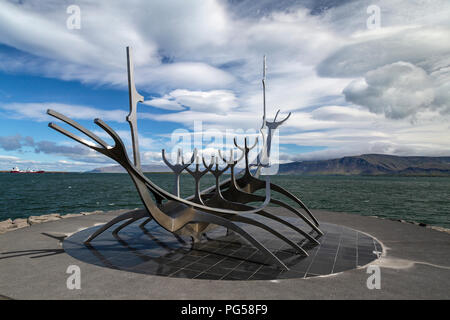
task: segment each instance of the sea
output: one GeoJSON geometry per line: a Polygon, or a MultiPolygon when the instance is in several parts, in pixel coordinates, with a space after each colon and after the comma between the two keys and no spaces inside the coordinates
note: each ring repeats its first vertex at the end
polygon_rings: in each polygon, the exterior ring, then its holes
{"type": "MultiPolygon", "coordinates": [[[[408,177],[352,176],[309,176],[281,175],[271,177],[271,181],[284,187],[300,198],[311,209],[324,209],[337,212],[345,212],[359,215],[372,216],[418,222],[442,227],[450,228],[450,177],[408,177]]],[[[118,209],[143,207],[129,175],[120,173],[62,173],[22,174],[0,173],[0,221],[7,219],[24,218],[33,215],[40,215],[52,213],[64,214],[100,210],[104,211],[118,209]]],[[[158,185],[169,191],[173,191],[174,175],[167,173],[150,173],[146,176],[158,185]]],[[[194,192],[194,184],[190,175],[181,175],[182,196],[188,196],[194,192]]],[[[202,180],[202,187],[213,185],[213,177],[207,174],[202,180]]],[[[284,199],[274,194],[273,198],[284,199]]]]}

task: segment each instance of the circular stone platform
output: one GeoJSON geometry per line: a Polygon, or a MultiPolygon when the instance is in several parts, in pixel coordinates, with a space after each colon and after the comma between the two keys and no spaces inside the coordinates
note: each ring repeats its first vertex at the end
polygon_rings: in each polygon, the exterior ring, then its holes
{"type": "MultiPolygon", "coordinates": [[[[112,228],[93,240],[89,246],[84,245],[83,241],[100,226],[92,227],[73,234],[63,242],[64,251],[71,256],[86,263],[130,272],[176,278],[222,280],[268,280],[311,277],[336,273],[366,265],[379,257],[382,252],[382,246],[377,240],[363,233],[344,226],[323,222],[320,227],[324,235],[318,239],[320,245],[313,245],[293,230],[270,220],[251,216],[253,219],[262,221],[300,245],[309,253],[308,257],[299,254],[287,244],[262,229],[242,224],[238,224],[261,242],[289,267],[289,271],[282,270],[269,264],[259,251],[238,235],[221,227],[208,232],[201,242],[193,243],[190,237],[177,237],[161,228],[153,220],[142,229],[138,226],[143,220],[130,224],[117,235],[111,233],[112,228]]],[[[284,219],[304,230],[310,230],[299,218],[284,217],[284,219]]]]}

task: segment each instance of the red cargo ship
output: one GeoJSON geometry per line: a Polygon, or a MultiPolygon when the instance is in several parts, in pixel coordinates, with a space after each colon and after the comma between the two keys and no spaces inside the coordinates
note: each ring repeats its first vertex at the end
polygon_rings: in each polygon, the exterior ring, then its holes
{"type": "Polygon", "coordinates": [[[37,171],[32,169],[28,169],[25,171],[21,170],[17,167],[15,167],[9,172],[12,173],[43,173],[46,171],[40,170],[37,171]]]}

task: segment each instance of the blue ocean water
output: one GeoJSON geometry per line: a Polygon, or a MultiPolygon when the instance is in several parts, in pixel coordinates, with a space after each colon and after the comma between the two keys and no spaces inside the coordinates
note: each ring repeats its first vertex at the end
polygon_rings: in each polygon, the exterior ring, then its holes
{"type": "MultiPolygon", "coordinates": [[[[322,209],[413,221],[450,228],[450,177],[384,177],[362,176],[272,176],[272,181],[283,186],[302,199],[310,209],[322,209]]],[[[60,173],[30,174],[20,174],[0,173],[0,221],[9,218],[20,218],[51,213],[67,214],[88,211],[143,207],[132,182],[127,174],[60,173]]],[[[173,175],[158,173],[146,174],[153,181],[170,192],[173,187],[173,175]]],[[[182,175],[181,183],[184,197],[193,193],[193,180],[187,175],[182,175]]],[[[213,182],[212,176],[208,175],[201,181],[204,188],[213,182]]]]}

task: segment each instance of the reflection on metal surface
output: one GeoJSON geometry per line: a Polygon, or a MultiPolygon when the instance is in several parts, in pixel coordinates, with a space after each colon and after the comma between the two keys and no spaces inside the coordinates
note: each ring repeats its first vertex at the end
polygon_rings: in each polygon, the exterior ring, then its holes
{"type": "MultiPolygon", "coordinates": [[[[138,222],[131,224],[119,235],[114,235],[108,231],[99,236],[96,240],[87,246],[83,244],[83,239],[92,232],[96,227],[80,231],[64,241],[64,250],[71,256],[84,262],[110,268],[143,274],[181,278],[225,280],[267,280],[297,278],[304,278],[327,275],[353,269],[370,263],[378,258],[377,251],[382,251],[381,244],[370,236],[350,228],[327,223],[322,224],[324,236],[319,239],[320,244],[314,246],[288,227],[282,227],[278,230],[310,252],[309,256],[300,255],[286,243],[255,227],[248,225],[243,226],[246,231],[258,237],[262,243],[280,259],[284,261],[289,270],[282,270],[269,264],[267,258],[235,233],[231,232],[227,234],[225,229],[221,227],[208,231],[202,241],[194,243],[186,236],[180,236],[181,242],[171,233],[161,228],[153,221],[146,226],[144,233],[138,222]]],[[[286,217],[287,221],[299,227],[305,227],[305,222],[293,217],[286,217]]],[[[276,222],[268,221],[268,227],[275,227],[276,222]]],[[[259,217],[255,219],[263,223],[264,217],[259,217]]]]}

